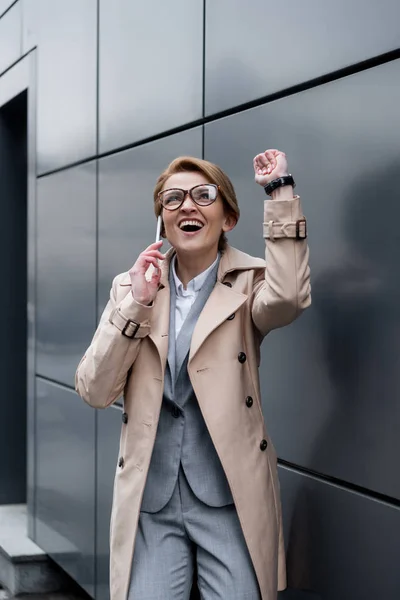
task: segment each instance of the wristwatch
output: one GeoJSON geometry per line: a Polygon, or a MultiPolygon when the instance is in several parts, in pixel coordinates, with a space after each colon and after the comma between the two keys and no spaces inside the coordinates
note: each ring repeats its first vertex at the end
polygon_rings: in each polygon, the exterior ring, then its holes
{"type": "Polygon", "coordinates": [[[295,182],[291,174],[288,174],[290,175],[280,177],[275,179],[270,182],[265,186],[264,187],[265,191],[268,196],[271,196],[272,192],[276,189],[283,186],[289,185],[293,186],[293,189],[296,185],[295,182]]]}

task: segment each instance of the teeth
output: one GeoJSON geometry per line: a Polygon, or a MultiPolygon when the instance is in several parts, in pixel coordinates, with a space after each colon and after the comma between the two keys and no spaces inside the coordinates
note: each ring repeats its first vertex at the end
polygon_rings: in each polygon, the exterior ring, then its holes
{"type": "Polygon", "coordinates": [[[180,225],[179,225],[181,229],[186,226],[197,226],[201,228],[204,225],[200,222],[195,220],[188,220],[181,222],[180,225]]]}

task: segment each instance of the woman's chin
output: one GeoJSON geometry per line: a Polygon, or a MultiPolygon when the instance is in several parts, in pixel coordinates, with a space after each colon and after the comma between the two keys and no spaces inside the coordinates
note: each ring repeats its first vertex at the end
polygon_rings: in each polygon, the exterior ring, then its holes
{"type": "Polygon", "coordinates": [[[201,253],[205,251],[207,252],[204,242],[199,239],[195,237],[188,237],[184,239],[174,240],[175,243],[172,244],[178,253],[201,253]]]}

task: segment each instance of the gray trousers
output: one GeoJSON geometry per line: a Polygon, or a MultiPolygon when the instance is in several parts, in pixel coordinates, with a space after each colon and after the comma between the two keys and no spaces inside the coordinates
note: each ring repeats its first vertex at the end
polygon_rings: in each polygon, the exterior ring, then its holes
{"type": "Polygon", "coordinates": [[[140,513],[132,567],[131,579],[128,600],[189,600],[195,563],[197,565],[198,585],[202,600],[260,600],[259,587],[234,505],[218,508],[210,507],[198,500],[191,490],[181,468],[173,495],[167,505],[157,513],[140,513]]]}

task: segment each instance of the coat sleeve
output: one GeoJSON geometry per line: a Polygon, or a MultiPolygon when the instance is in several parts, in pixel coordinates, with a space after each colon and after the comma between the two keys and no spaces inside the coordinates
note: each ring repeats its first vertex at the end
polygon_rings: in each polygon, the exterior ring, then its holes
{"type": "Polygon", "coordinates": [[[120,302],[116,301],[121,276],[117,276],[113,282],[108,303],[102,315],[97,329],[90,345],[78,366],[75,378],[75,387],[77,392],[87,403],[96,408],[105,408],[114,402],[122,395],[126,382],[129,370],[137,357],[142,339],[150,333],[150,319],[152,308],[141,305],[134,301],[130,292],[130,287],[123,288],[129,290],[120,302]],[[127,336],[134,333],[133,337],[127,336]]]}
{"type": "MultiPolygon", "coordinates": [[[[264,235],[266,247],[266,267],[264,272],[260,271],[255,278],[251,302],[251,311],[253,322],[263,337],[272,329],[281,327],[290,323],[300,315],[311,303],[310,271],[308,262],[309,252],[306,239],[296,239],[296,223],[304,218],[301,207],[300,198],[297,196],[290,200],[266,200],[264,204],[264,235]]],[[[304,222],[300,224],[302,232],[305,226],[304,222]]]]}

